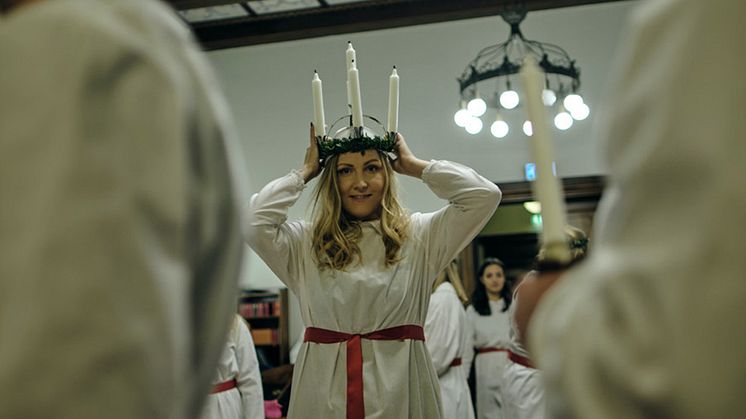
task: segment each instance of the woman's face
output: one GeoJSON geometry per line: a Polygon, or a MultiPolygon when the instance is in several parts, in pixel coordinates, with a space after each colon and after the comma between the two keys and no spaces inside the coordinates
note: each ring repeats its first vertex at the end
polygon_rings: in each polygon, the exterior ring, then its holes
{"type": "Polygon", "coordinates": [[[498,295],[503,288],[505,284],[505,277],[504,272],[502,267],[496,264],[492,264],[487,266],[481,278],[481,280],[485,287],[488,294],[494,295],[498,295]]]}
{"type": "Polygon", "coordinates": [[[362,153],[358,152],[351,152],[340,154],[336,166],[338,192],[341,198],[343,209],[354,218],[361,220],[375,219],[379,216],[383,194],[386,182],[383,163],[378,152],[374,150],[367,150],[362,153]]]}

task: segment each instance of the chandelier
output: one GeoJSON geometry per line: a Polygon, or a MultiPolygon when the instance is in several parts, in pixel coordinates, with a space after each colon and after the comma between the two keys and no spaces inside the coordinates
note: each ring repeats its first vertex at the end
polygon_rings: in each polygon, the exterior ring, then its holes
{"type": "MultiPolygon", "coordinates": [[[[495,138],[505,138],[509,133],[511,128],[505,111],[516,109],[522,105],[522,94],[513,83],[521,69],[525,56],[533,56],[546,75],[542,98],[545,105],[553,111],[555,127],[560,130],[567,130],[577,121],[585,120],[590,115],[590,110],[578,92],[580,85],[580,71],[576,66],[574,61],[560,46],[526,39],[519,28],[526,15],[525,9],[514,9],[501,13],[502,18],[510,25],[511,30],[510,35],[505,42],[482,49],[468,65],[458,79],[460,90],[460,109],[454,114],[454,122],[471,134],[481,133],[484,123],[480,118],[486,114],[491,122],[490,131],[495,138]],[[488,108],[494,111],[488,114],[488,108]]],[[[532,135],[532,127],[529,120],[517,120],[526,136],[532,135]]]]}

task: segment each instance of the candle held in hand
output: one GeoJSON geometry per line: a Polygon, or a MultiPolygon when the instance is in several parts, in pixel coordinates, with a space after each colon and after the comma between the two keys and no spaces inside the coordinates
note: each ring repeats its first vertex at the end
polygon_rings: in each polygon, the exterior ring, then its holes
{"type": "Polygon", "coordinates": [[[569,262],[570,256],[568,247],[564,245],[565,239],[563,230],[566,223],[565,206],[559,182],[552,172],[552,164],[554,152],[544,106],[542,100],[542,93],[544,82],[544,75],[532,57],[526,57],[523,63],[521,74],[526,100],[529,119],[532,123],[533,134],[530,138],[531,147],[536,165],[536,178],[532,184],[535,197],[541,203],[542,227],[542,243],[551,245],[552,253],[547,256],[557,262],[564,263],[569,262]]]}

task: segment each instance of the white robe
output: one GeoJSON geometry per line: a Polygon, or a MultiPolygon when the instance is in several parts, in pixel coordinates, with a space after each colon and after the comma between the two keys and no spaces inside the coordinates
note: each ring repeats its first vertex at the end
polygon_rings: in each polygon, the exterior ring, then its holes
{"type": "Polygon", "coordinates": [[[450,366],[455,358],[463,358],[467,349],[471,350],[469,337],[467,332],[465,311],[452,284],[448,282],[442,282],[431,296],[425,324],[426,345],[430,353],[439,381],[443,406],[444,418],[461,419],[474,419],[474,412],[467,380],[468,371],[463,364],[459,366],[450,366]]]}
{"type": "MultiPolygon", "coordinates": [[[[543,419],[547,417],[544,402],[544,387],[542,382],[541,373],[538,369],[527,367],[509,360],[503,371],[502,382],[503,408],[504,417],[511,419],[543,419]]],[[[510,339],[509,350],[515,354],[530,359],[530,355],[519,341],[519,334],[515,320],[515,313],[518,306],[521,302],[518,293],[519,285],[514,291],[514,298],[508,311],[510,326],[509,335],[510,339]]]]}
{"type": "MultiPolygon", "coordinates": [[[[434,213],[415,213],[410,216],[410,235],[400,250],[402,261],[391,267],[384,266],[385,250],[377,222],[362,222],[362,236],[358,243],[363,260],[344,271],[320,271],[312,256],[311,225],[303,221],[287,222],[287,210],[299,197],[304,187],[303,178],[295,171],[270,183],[251,199],[247,213],[247,241],[272,270],[299,298],[301,315],[305,325],[349,333],[363,333],[407,324],[424,325],[434,278],[480,230],[495,210],[501,195],[497,186],[467,167],[444,161],[433,161],[425,169],[421,178],[438,197],[450,201],[447,206],[434,213]]],[[[365,410],[367,418],[388,418],[433,419],[442,418],[438,381],[424,341],[379,341],[362,339],[365,410]]],[[[304,343],[294,368],[289,418],[344,418],[346,410],[346,343],[326,344],[304,343]]]]}
{"type": "Polygon", "coordinates": [[[670,0],[644,2],[635,14],[613,110],[602,132],[607,143],[611,177],[600,207],[591,252],[584,263],[561,279],[540,303],[530,325],[529,339],[534,357],[545,376],[548,408],[558,417],[589,418],[626,418],[729,419],[743,417],[746,410],[746,259],[744,255],[746,231],[746,36],[746,4],[741,0],[670,0]]]}
{"type": "Polygon", "coordinates": [[[264,419],[264,406],[262,385],[258,362],[252,337],[245,322],[240,316],[236,315],[229,333],[225,348],[219,362],[213,385],[219,384],[235,379],[237,384],[235,388],[209,395],[201,419],[264,419]]]}
{"type": "Polygon", "coordinates": [[[97,418],[180,419],[197,417],[209,387],[234,307],[241,256],[240,226],[231,156],[237,153],[225,106],[209,67],[182,21],[160,2],[141,0],[53,0],[26,5],[3,17],[0,26],[0,296],[0,418],[97,418]]]}
{"type": "Polygon", "coordinates": [[[503,370],[509,361],[506,352],[490,352],[479,354],[473,354],[476,349],[489,347],[508,348],[509,342],[509,317],[507,312],[503,312],[504,300],[495,301],[489,301],[491,312],[490,316],[482,316],[471,305],[467,309],[467,322],[471,336],[471,344],[473,349],[468,351],[467,364],[470,368],[471,357],[474,357],[476,381],[476,400],[477,418],[482,419],[501,419],[505,416],[501,413],[502,399],[502,378],[503,370]]]}

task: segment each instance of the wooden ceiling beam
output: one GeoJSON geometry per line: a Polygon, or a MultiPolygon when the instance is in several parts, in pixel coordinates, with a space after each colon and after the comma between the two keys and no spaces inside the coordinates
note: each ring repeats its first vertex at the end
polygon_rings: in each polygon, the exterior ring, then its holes
{"type": "MultiPolygon", "coordinates": [[[[212,50],[333,35],[392,28],[496,15],[507,9],[518,4],[530,11],[624,0],[451,0],[374,0],[365,2],[353,3],[260,16],[255,16],[192,24],[197,37],[205,49],[212,50]]],[[[235,3],[235,1],[217,0],[170,0],[171,4],[178,9],[183,9],[235,3]]]]}

